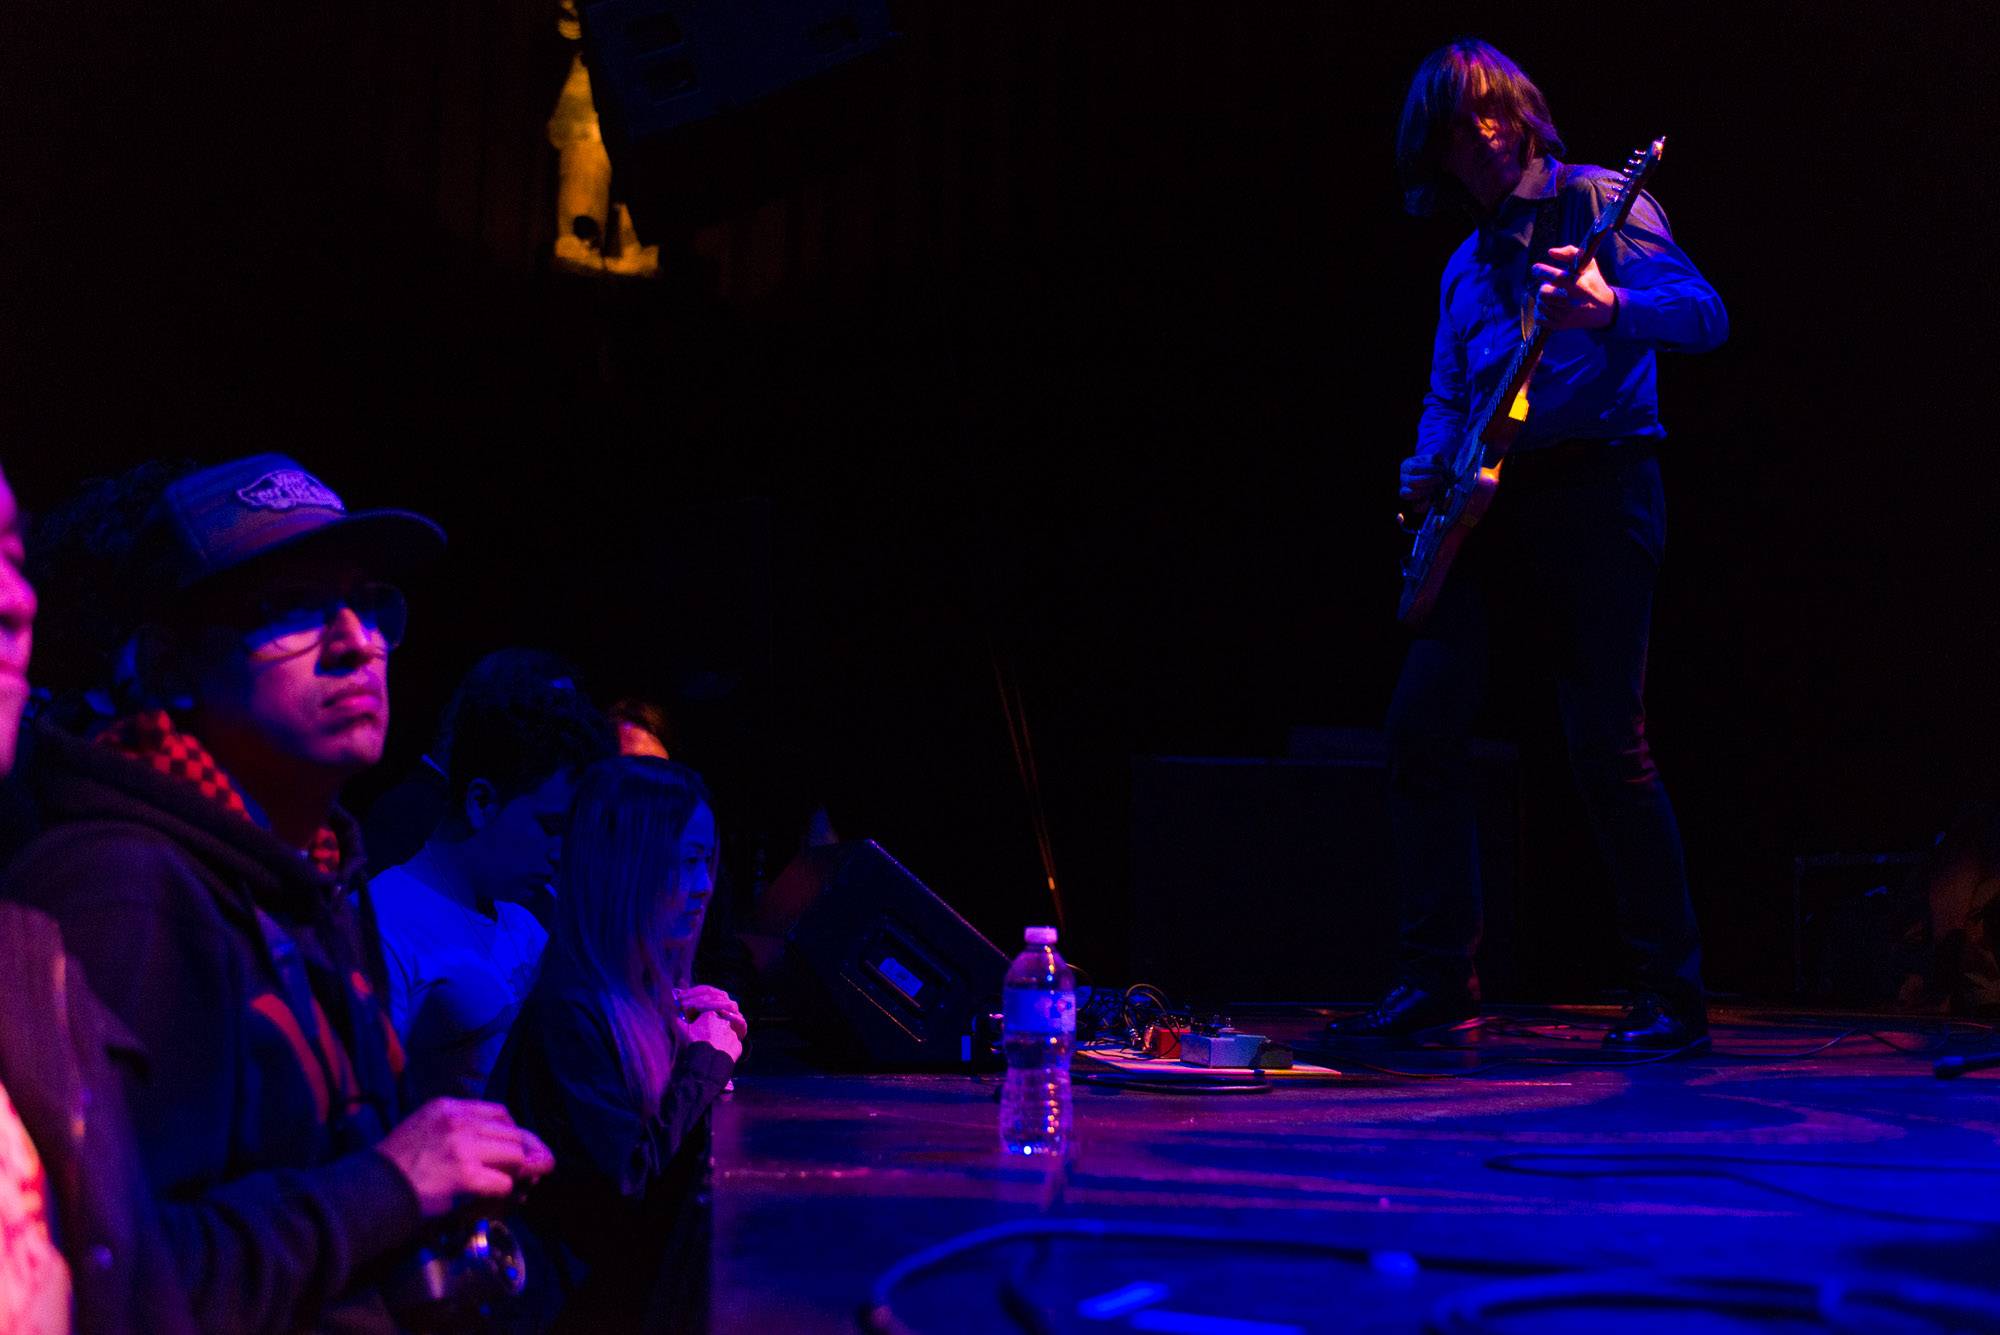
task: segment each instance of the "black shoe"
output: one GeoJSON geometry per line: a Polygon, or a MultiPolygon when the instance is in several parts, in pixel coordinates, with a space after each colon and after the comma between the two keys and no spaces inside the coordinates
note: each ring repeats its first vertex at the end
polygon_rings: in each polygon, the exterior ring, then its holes
{"type": "Polygon", "coordinates": [[[1330,1041],[1401,1038],[1421,1031],[1458,1024],[1477,1015],[1476,1002],[1464,992],[1434,993],[1408,984],[1399,984],[1371,1009],[1331,1021],[1325,1027],[1325,1036],[1330,1041]]]}
{"type": "Polygon", "coordinates": [[[1691,1054],[1707,1050],[1710,1046],[1705,1015],[1698,1011],[1678,1015],[1669,1010],[1661,998],[1646,994],[1633,1004],[1624,1020],[1609,1031],[1603,1041],[1607,1049],[1626,1052],[1691,1054]]]}

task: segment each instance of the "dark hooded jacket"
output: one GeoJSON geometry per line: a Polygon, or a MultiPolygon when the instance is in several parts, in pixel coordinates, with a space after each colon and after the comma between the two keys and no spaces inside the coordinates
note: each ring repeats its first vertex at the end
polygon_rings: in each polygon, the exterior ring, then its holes
{"type": "Polygon", "coordinates": [[[420,1231],[419,1200],[397,1167],[370,1147],[397,1121],[395,1041],[377,1004],[347,896],[363,872],[354,824],[336,811],[343,870],[329,877],[272,833],[227,810],[194,787],[108,749],[93,747],[44,723],[37,726],[31,784],[43,829],[5,870],[0,897],[27,903],[57,920],[65,945],[132,1042],[115,1053],[163,1234],[199,1325],[206,1331],[394,1328],[378,1290],[386,1272],[420,1231]]]}
{"type": "Polygon", "coordinates": [[[0,1078],[45,1166],[55,1228],[72,1280],[74,1329],[96,1335],[193,1335],[196,1327],[153,1213],[152,1194],[145,1181],[115,1055],[135,1046],[123,1027],[88,990],[81,967],[66,953],[57,927],[47,916],[19,904],[0,903],[0,1023],[0,1078]]]}

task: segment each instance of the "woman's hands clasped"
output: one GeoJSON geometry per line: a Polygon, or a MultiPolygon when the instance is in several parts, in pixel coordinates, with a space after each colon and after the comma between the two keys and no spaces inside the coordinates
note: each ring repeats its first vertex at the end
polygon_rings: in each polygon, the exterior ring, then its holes
{"type": "Polygon", "coordinates": [[[748,1024],[737,1001],[723,990],[708,985],[696,985],[676,990],[675,999],[687,1024],[690,1037],[694,1042],[705,1042],[725,1053],[732,1061],[741,1059],[744,1040],[747,1036],[748,1024]]]}

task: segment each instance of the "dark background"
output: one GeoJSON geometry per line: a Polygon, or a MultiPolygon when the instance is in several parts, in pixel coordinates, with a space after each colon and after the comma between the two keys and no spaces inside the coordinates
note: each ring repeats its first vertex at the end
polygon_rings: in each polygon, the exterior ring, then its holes
{"type": "MultiPolygon", "coordinates": [[[[1390,144],[1406,78],[1426,50],[1465,31],[1493,40],[1543,85],[1576,160],[1614,163],[1655,133],[1671,137],[1655,193],[1732,312],[1731,342],[1709,357],[1663,360],[1670,522],[1650,688],[1658,753],[1679,805],[1718,988],[1769,991],[1786,980],[1789,860],[1795,853],[1918,846],[1966,799],[1994,796],[1992,416],[1993,19],[1977,4],[1598,7],[1573,14],[1469,5],[897,2],[898,48],[710,143],[761,187],[673,238],[663,281],[640,292],[549,273],[554,159],[542,129],[566,59],[542,4],[354,2],[337,6],[12,6],[0,90],[9,202],[0,351],[0,456],[25,506],[46,510],[85,479],[151,456],[291,451],[357,504],[402,504],[437,516],[454,537],[448,567],[417,590],[418,625],[398,661],[398,728],[384,779],[412,763],[456,674],[487,648],[537,642],[577,656],[601,695],[636,689],[673,700],[729,822],[782,855],[808,802],[877,837],[999,941],[1048,914],[1032,821],[996,690],[996,658],[1026,707],[1075,956],[1116,977],[1131,935],[1129,767],[1133,754],[1276,755],[1293,724],[1377,724],[1397,665],[1393,483],[1424,385],[1438,271],[1456,234],[1400,214],[1390,144]]],[[[1493,718],[1525,743],[1528,907],[1575,958],[1546,987],[1595,986],[1603,903],[1542,691],[1518,683],[1493,718]]]]}

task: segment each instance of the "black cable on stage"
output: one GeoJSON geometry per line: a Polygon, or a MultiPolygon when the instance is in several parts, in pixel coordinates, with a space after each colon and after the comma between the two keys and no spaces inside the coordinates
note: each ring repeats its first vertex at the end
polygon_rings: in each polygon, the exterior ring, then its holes
{"type": "MultiPolygon", "coordinates": [[[[865,1330],[901,1335],[910,1329],[895,1316],[891,1299],[896,1289],[916,1277],[983,1248],[1021,1242],[1081,1241],[1224,1246],[1319,1255],[1377,1269],[1388,1258],[1397,1266],[1525,1278],[1577,1274],[1577,1267],[1545,1262],[1518,1262],[1381,1251],[1291,1236],[1261,1237],[1195,1226],[1163,1223],[1039,1219],[1015,1221],[973,1230],[903,1257],[876,1279],[857,1318],[865,1330]]],[[[1913,1174],[2000,1175],[2000,1166],[1972,1163],[1923,1164],[1680,1153],[1649,1154],[1590,1152],[1519,1152],[1490,1157],[1484,1165],[1493,1171],[1572,1179],[1647,1176],[1703,1176],[1719,1178],[1828,1209],[1894,1222],[1976,1227],[1992,1221],[1911,1214],[1827,1199],[1733,1169],[1739,1167],[1802,1168],[1913,1174]],[[1635,1167],[1567,1170],[1547,1165],[1594,1161],[1642,1165],[1635,1167]]],[[[1016,1277],[1000,1286],[1003,1310],[1026,1331],[1048,1330],[1048,1318],[1016,1277]]]]}
{"type": "MultiPolygon", "coordinates": [[[[1697,1044],[1679,1048],[1624,1057],[1584,1058],[1571,1059],[1541,1056],[1527,1056],[1503,1058],[1458,1070],[1446,1071],[1416,1071],[1375,1064],[1351,1055],[1350,1051],[1334,1047],[1298,1048],[1345,1068],[1357,1068],[1395,1077],[1420,1080],[1462,1079],[1513,1066],[1533,1065],[1604,1069],[1646,1066],[1679,1059],[1696,1052],[1697,1044]]],[[[1426,1051],[1458,1051],[1463,1049],[1433,1048],[1426,1051]]]]}
{"type": "MultiPolygon", "coordinates": [[[[1542,1055],[1508,1056],[1456,1070],[1413,1070],[1369,1061],[1353,1049],[1330,1043],[1299,1042],[1292,1045],[1296,1051],[1346,1069],[1356,1069],[1401,1079],[1420,1080],[1464,1079],[1515,1066],[1558,1066],[1598,1069],[1617,1069],[1659,1064],[1691,1056],[1738,1063],[1799,1061],[1816,1056],[1859,1036],[1904,1055],[1929,1056],[1949,1045],[1949,1031],[1954,1025],[1985,1033],[1995,1032],[1994,1026],[1960,1017],[1924,1017],[1924,1023],[1946,1030],[1935,1043],[1921,1047],[1909,1047],[1872,1028],[1853,1026],[1808,1049],[1782,1052],[1734,1052],[1696,1043],[1657,1052],[1645,1051],[1585,1058],[1542,1055]]],[[[1117,1014],[1097,1018],[1096,1026],[1079,1025],[1079,1034],[1101,1026],[1100,1034],[1077,1044],[1079,1053],[1108,1048],[1124,1051],[1142,1049],[1144,1031],[1149,1024],[1193,1023],[1193,1013],[1174,1007],[1161,988],[1137,982],[1124,991],[1117,1014]]],[[[1547,1027],[1523,1023],[1493,1022],[1495,1033],[1563,1043],[1595,1043],[1594,1038],[1547,1033],[1547,1027]]],[[[1114,995],[1097,988],[1087,1012],[1093,1016],[1111,1002],[1097,999],[1114,995]]],[[[1412,1050],[1433,1053],[1465,1050],[1441,1045],[1424,1045],[1412,1050]]],[[[1138,1089],[1159,1088],[1140,1079],[1123,1086],[1138,1089]]],[[[1261,1089],[1215,1089],[1211,1092],[1265,1092],[1261,1089]]],[[[1112,1086],[1119,1083],[1115,1077],[1088,1081],[1112,1086]]]]}
{"type": "MultiPolygon", "coordinates": [[[[922,1274],[982,1249],[1024,1242],[1039,1242],[1037,1262],[1051,1242],[1066,1240],[1220,1246],[1300,1253],[1403,1274],[1424,1269],[1482,1275],[1496,1281],[1446,1296],[1432,1310],[1428,1328],[1455,1335],[1491,1330],[1493,1320],[1610,1306],[1654,1313],[1710,1313],[1844,1330],[1867,1329],[1887,1311],[1903,1317],[1946,1316],[1953,1331],[2000,1330],[2000,1301],[1983,1291],[1899,1276],[1881,1277],[1889,1287],[1870,1287],[1864,1279],[1838,1285],[1759,1274],[1680,1274],[1593,1269],[1542,1262],[1511,1262],[1380,1251],[1293,1238],[1260,1238],[1207,1229],[1169,1225],[1123,1224],[1087,1220],[1021,1221],[973,1231],[904,1258],[878,1277],[857,1317],[860,1328],[883,1335],[915,1335],[895,1313],[891,1300],[897,1288],[922,1274]]],[[[1057,1327],[1049,1312],[1029,1295],[1024,1275],[1032,1261],[1025,1261],[996,1283],[1000,1311],[1022,1331],[1040,1335],[1057,1327]]]]}
{"type": "Polygon", "coordinates": [[[1564,1179],[1596,1179],[1646,1177],[1703,1177],[1724,1180],[1832,1210],[1890,1222],[1967,1227],[2000,1225],[2000,1218],[1949,1217],[1898,1211],[1834,1200],[1732,1169],[1738,1167],[1791,1168],[1889,1173],[2000,1176],[2000,1165],[1963,1162],[1937,1164],[1829,1159],[1805,1159],[1683,1152],[1652,1153],[1581,1150],[1516,1152],[1489,1157],[1483,1165],[1492,1171],[1564,1179]],[[1635,1165],[1626,1167],[1566,1169],[1549,1165],[1593,1162],[1635,1165]]]}
{"type": "Polygon", "coordinates": [[[1439,1335],[1481,1335],[1555,1321],[1564,1329],[1578,1329],[1580,1316],[1594,1314],[1596,1329],[1619,1329],[1639,1313],[1650,1319],[1648,1329],[1659,1328],[1662,1317],[1710,1330],[1713,1318],[1730,1318],[1730,1329],[1755,1327],[1850,1332],[1889,1329],[1901,1331],[1950,1331],[1957,1335],[2000,1331],[2000,1302],[1984,1291],[1903,1276],[1863,1277],[1832,1285],[1816,1279],[1785,1279],[1761,1275],[1674,1276],[1647,1271],[1609,1271],[1498,1283],[1445,1297],[1432,1309],[1427,1327],[1439,1335]]]}
{"type": "MultiPolygon", "coordinates": [[[[1849,1027],[1815,1047],[1797,1052],[1735,1052],[1711,1048],[1710,1053],[1717,1058],[1736,1061],[1767,1061],[1798,1060],[1818,1055],[1854,1037],[1863,1037],[1903,1055],[1928,1056],[1941,1051],[1950,1043],[1949,1026],[1960,1025],[1981,1032],[1992,1032],[1992,1027],[1980,1022],[1949,1017],[1938,1017],[1945,1032],[1940,1034],[1936,1042],[1916,1047],[1907,1046],[1894,1040],[1882,1031],[1862,1026],[1849,1027]]],[[[1529,1037],[1547,1041],[1569,1043],[1589,1043],[1597,1041],[1584,1035],[1575,1037],[1547,1032],[1549,1026],[1521,1024],[1502,1027],[1496,1031],[1505,1036],[1529,1037]]]]}
{"type": "Polygon", "coordinates": [[[1260,1076],[1251,1080],[1222,1080],[1181,1077],[1152,1078],[1115,1071],[1104,1072],[1092,1071],[1072,1075],[1072,1082],[1107,1088],[1129,1089],[1152,1093],[1202,1095],[1237,1094],[1265,1094],[1276,1088],[1276,1082],[1260,1076]]]}
{"type": "Polygon", "coordinates": [[[997,1287],[1001,1310],[1027,1335],[1054,1335],[1056,1328],[1048,1313],[1030,1296],[1024,1283],[1015,1276],[1002,1276],[997,1287]]]}
{"type": "MultiPolygon", "coordinates": [[[[1699,1049],[1715,1059],[1746,1062],[1802,1060],[1821,1054],[1853,1037],[1870,1037],[1900,1052],[1909,1053],[1917,1051],[1890,1042],[1872,1031],[1851,1027],[1815,1046],[1801,1051],[1770,1053],[1735,1052],[1715,1048],[1712,1043],[1706,1049],[1699,1049]]],[[[1593,1043],[1597,1040],[1586,1037],[1572,1038],[1541,1033],[1531,1028],[1518,1030],[1510,1029],[1500,1031],[1506,1036],[1530,1037],[1548,1041],[1572,1043],[1593,1043]]],[[[1547,1062],[1557,1064],[1588,1065],[1610,1065],[1627,1064],[1614,1058],[1582,1059],[1542,1058],[1547,1062]]],[[[1687,1045],[1671,1051],[1670,1056],[1698,1050],[1698,1045],[1687,1045]]]]}
{"type": "MultiPolygon", "coordinates": [[[[1905,1055],[1926,1056],[1941,1050],[1950,1040],[1947,1033],[1934,1045],[1914,1048],[1898,1043],[1877,1030],[1855,1027],[1840,1032],[1817,1046],[1805,1050],[1775,1053],[1731,1051],[1693,1044],[1660,1052],[1595,1058],[1540,1056],[1507,1057],[1458,1070],[1416,1071],[1372,1063],[1340,1047],[1325,1044],[1299,1048],[1343,1067],[1362,1069],[1394,1077],[1419,1080],[1464,1079],[1511,1066],[1542,1065],[1608,1069],[1652,1065],[1689,1056],[1740,1063],[1795,1061],[1814,1057],[1856,1037],[1863,1037],[1905,1055]]],[[[1529,1025],[1514,1029],[1499,1029],[1499,1033],[1531,1036],[1548,1041],[1582,1043],[1594,1041],[1587,1038],[1571,1038],[1541,1033],[1529,1025]]],[[[1989,1033],[1993,1027],[1980,1022],[1950,1017],[1942,1019],[1943,1028],[1958,1025],[1989,1033]]],[[[1415,1049],[1427,1052],[1448,1052],[1465,1050],[1438,1045],[1415,1049]]]]}
{"type": "MultiPolygon", "coordinates": [[[[1387,1258],[1399,1269],[1407,1266],[1499,1277],[1533,1277],[1570,1273],[1575,1268],[1556,1264],[1394,1252],[1289,1236],[1259,1236],[1196,1226],[1136,1221],[1114,1223],[1103,1220],[1082,1218],[1062,1220],[1038,1219],[1012,1221],[967,1232],[906,1256],[877,1277],[857,1318],[863,1330],[899,1335],[912,1330],[895,1315],[891,1300],[896,1289],[917,1276],[984,1248],[1022,1242],[1066,1240],[1219,1246],[1254,1249],[1263,1254],[1281,1251],[1333,1258],[1370,1268],[1382,1266],[1387,1258]]],[[[1042,1312],[1022,1295],[1021,1313],[1010,1308],[1008,1315],[1019,1324],[1029,1312],[1042,1319],[1042,1312]]]]}

